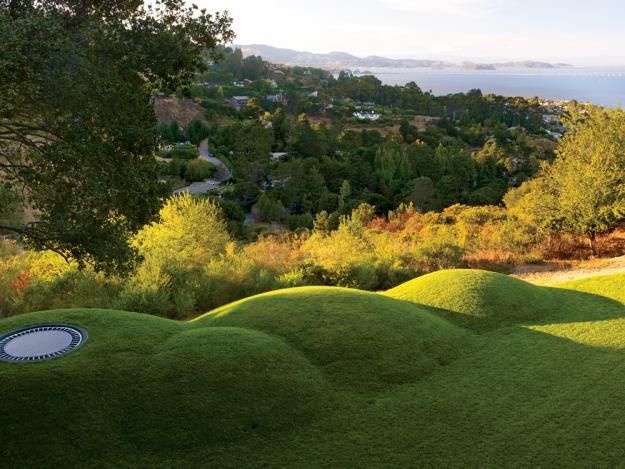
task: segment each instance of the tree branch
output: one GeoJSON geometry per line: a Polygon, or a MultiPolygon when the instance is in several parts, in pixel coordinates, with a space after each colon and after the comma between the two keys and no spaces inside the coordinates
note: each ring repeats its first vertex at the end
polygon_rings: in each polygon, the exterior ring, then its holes
{"type": "Polygon", "coordinates": [[[0,224],[0,230],[9,231],[32,239],[38,244],[45,250],[49,250],[54,252],[61,256],[68,264],[71,262],[71,257],[64,252],[50,244],[51,240],[37,234],[36,234],[35,230],[30,230],[27,228],[22,228],[8,225],[0,224]]]}

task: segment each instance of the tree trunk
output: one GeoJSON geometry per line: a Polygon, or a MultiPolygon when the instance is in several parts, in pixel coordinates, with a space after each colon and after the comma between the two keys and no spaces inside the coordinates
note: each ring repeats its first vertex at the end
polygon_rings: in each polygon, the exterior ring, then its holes
{"type": "Polygon", "coordinates": [[[597,256],[596,243],[596,232],[592,231],[587,233],[590,248],[593,256],[597,256]]]}

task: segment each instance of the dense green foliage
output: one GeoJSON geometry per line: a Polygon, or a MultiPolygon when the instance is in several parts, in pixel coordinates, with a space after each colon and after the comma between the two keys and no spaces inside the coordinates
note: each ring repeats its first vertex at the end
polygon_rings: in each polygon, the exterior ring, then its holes
{"type": "Polygon", "coordinates": [[[429,278],[429,286],[439,292],[436,300],[429,289],[413,284],[403,285],[399,290],[415,293],[411,299],[418,302],[427,295],[440,306],[446,302],[457,311],[470,311],[481,317],[495,316],[502,322],[477,334],[446,321],[459,314],[375,294],[343,289],[311,288],[287,290],[250,298],[212,312],[187,324],[138,314],[96,310],[49,311],[0,320],[0,335],[17,327],[45,322],[71,323],[88,329],[89,341],[67,356],[40,363],[0,364],[3,424],[6,430],[2,445],[3,456],[22,466],[66,466],[82,460],[94,465],[217,467],[362,467],[461,466],[484,467],[531,466],[618,466],[622,459],[622,390],[624,385],[625,311],[622,275],[578,281],[563,288],[540,288],[485,272],[454,271],[429,278]],[[528,297],[521,315],[515,302],[504,299],[528,297]],[[481,288],[500,308],[477,299],[481,288]],[[503,286],[506,295],[495,296],[494,285],[503,286]]]}
{"type": "Polygon", "coordinates": [[[174,89],[189,82],[205,65],[204,52],[232,39],[231,20],[227,15],[212,15],[188,6],[181,0],[170,0],[147,5],[134,0],[63,1],[1,0],[0,5],[0,182],[9,184],[9,191],[0,191],[0,205],[13,202],[18,193],[19,203],[34,209],[37,215],[25,225],[12,219],[0,218],[0,229],[22,235],[34,248],[55,250],[83,264],[89,263],[98,268],[126,270],[134,257],[128,242],[129,237],[157,214],[167,187],[159,183],[153,154],[158,144],[152,98],[157,89],[174,89]]]}
{"type": "MultiPolygon", "coordinates": [[[[309,285],[328,285],[374,290],[388,289],[421,274],[444,268],[478,266],[506,270],[511,263],[532,262],[542,258],[544,250],[540,233],[536,226],[509,216],[503,208],[453,206],[440,213],[420,213],[410,206],[403,206],[384,217],[376,217],[371,206],[361,205],[339,220],[337,230],[332,230],[330,216],[317,216],[310,231],[261,237],[253,242],[237,243],[232,240],[240,225],[225,222],[223,212],[230,211],[230,218],[243,216],[236,205],[226,205],[223,199],[194,198],[184,195],[169,199],[160,213],[160,221],[146,226],[134,238],[133,245],[143,259],[127,277],[103,276],[90,269],[79,270],[53,254],[17,253],[10,250],[0,257],[0,316],[45,309],[84,306],[130,310],[176,318],[189,316],[258,293],[292,286],[309,285]]],[[[284,207],[263,207],[268,211],[284,207]]],[[[342,190],[343,196],[349,192],[346,185],[342,190]]]]}
{"type": "Polygon", "coordinates": [[[621,109],[615,110],[593,108],[571,114],[568,124],[571,130],[563,139],[558,149],[557,157],[553,163],[545,167],[540,177],[527,183],[507,196],[507,203],[511,208],[526,212],[546,227],[588,236],[593,251],[597,234],[609,231],[622,222],[625,216],[625,111],[621,109]]]}
{"type": "MultiPolygon", "coordinates": [[[[447,96],[437,96],[424,92],[414,83],[398,86],[384,85],[374,76],[357,76],[345,71],[336,76],[319,69],[277,66],[254,56],[244,58],[240,50],[222,49],[224,60],[210,65],[207,72],[198,77],[198,83],[188,91],[206,107],[210,124],[208,134],[211,152],[233,163],[234,184],[223,195],[246,211],[256,206],[262,213],[263,221],[282,223],[291,229],[311,227],[313,218],[324,211],[328,213],[333,228],[338,227],[338,218],[362,203],[369,203],[379,215],[394,209],[401,203],[411,202],[420,210],[440,210],[456,203],[475,205],[498,204],[509,187],[517,186],[537,173],[540,161],[551,160],[553,147],[548,139],[542,116],[544,110],[537,100],[484,95],[478,90],[447,96]],[[364,123],[352,115],[363,106],[380,114],[381,118],[375,122],[364,123]],[[223,108],[236,96],[243,96],[248,104],[223,108]],[[278,152],[283,155],[272,159],[269,152],[278,152]],[[340,193],[346,183],[350,187],[347,193],[340,193]]],[[[164,138],[171,140],[179,129],[171,130],[165,123],[162,128],[164,138]]]]}

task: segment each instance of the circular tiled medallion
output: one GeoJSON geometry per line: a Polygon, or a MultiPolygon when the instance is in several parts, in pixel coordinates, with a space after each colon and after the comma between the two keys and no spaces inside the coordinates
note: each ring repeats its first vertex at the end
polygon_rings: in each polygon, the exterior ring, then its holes
{"type": "Polygon", "coordinates": [[[57,357],[68,353],[82,344],[87,338],[86,330],[74,326],[59,324],[47,324],[43,325],[33,326],[13,331],[0,337],[0,361],[23,362],[39,361],[57,357]]]}

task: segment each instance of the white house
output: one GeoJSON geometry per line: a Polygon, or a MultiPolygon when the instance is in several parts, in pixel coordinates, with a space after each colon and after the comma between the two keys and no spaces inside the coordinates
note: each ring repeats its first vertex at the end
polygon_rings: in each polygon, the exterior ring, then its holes
{"type": "Polygon", "coordinates": [[[381,114],[373,112],[355,112],[354,111],[353,116],[361,120],[367,120],[376,121],[381,118],[381,114]]]}

